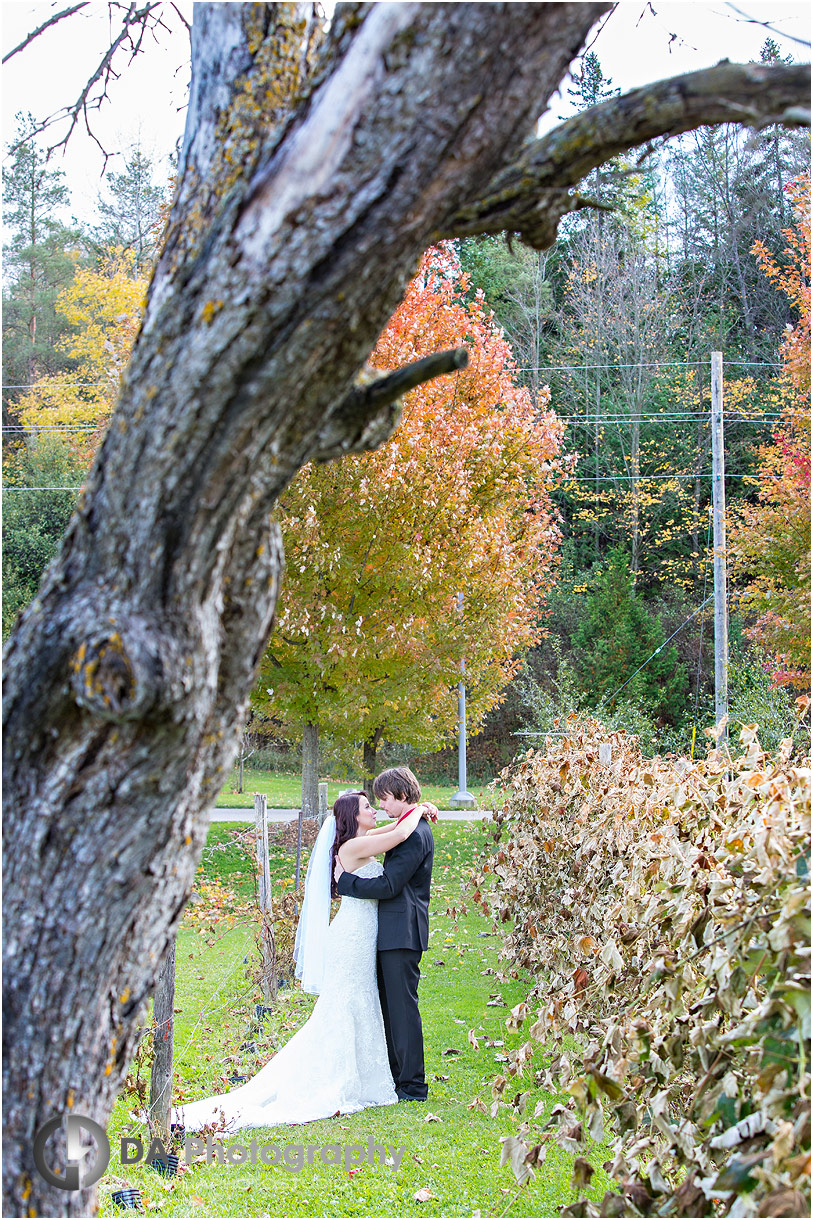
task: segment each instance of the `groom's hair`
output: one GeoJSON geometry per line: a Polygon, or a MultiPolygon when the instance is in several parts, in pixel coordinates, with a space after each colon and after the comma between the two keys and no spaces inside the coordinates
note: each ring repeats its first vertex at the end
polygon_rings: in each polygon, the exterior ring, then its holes
{"type": "Polygon", "coordinates": [[[398,800],[419,803],[421,799],[421,789],[417,779],[409,767],[401,766],[386,770],[376,777],[373,786],[374,795],[378,800],[388,793],[398,800]]]}

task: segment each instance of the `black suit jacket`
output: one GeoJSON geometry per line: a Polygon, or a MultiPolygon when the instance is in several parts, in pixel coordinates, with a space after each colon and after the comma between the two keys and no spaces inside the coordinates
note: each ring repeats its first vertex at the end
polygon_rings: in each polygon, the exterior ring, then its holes
{"type": "Polygon", "coordinates": [[[339,894],[365,899],[378,899],[378,950],[406,948],[424,951],[428,948],[428,912],[434,849],[433,835],[428,822],[422,818],[413,832],[405,841],[386,853],[384,860],[384,874],[374,878],[361,878],[348,871],[342,873],[337,884],[339,894]]]}

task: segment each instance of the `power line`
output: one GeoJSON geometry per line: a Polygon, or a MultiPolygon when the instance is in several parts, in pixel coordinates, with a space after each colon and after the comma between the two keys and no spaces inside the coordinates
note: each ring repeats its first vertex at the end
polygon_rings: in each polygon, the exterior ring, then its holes
{"type": "MultiPolygon", "coordinates": [[[[568,416],[556,414],[556,419],[562,422],[579,423],[592,428],[597,423],[634,423],[645,424],[693,421],[709,421],[709,412],[663,412],[650,415],[644,414],[618,414],[597,416],[586,413],[568,416]]],[[[81,433],[94,432],[108,425],[109,421],[93,425],[32,425],[27,429],[22,425],[5,425],[2,429],[4,434],[19,435],[49,433],[81,433]]],[[[727,416],[726,423],[767,423],[793,419],[811,419],[811,412],[791,412],[784,411],[757,415],[727,416]]]]}
{"type": "MultiPolygon", "coordinates": [[[[710,367],[710,363],[707,359],[700,361],[663,361],[619,363],[604,363],[573,365],[539,366],[519,366],[511,371],[520,372],[567,371],[582,372],[588,370],[610,369],[653,368],[668,367],[673,368],[710,367]]],[[[723,365],[742,367],[781,368],[782,362],[765,362],[726,360],[723,365]]]]}
{"type": "MultiPolygon", "coordinates": [[[[585,476],[579,475],[562,477],[562,483],[578,481],[647,481],[670,482],[677,480],[683,480],[708,479],[712,478],[712,472],[700,472],[696,474],[648,475],[627,475],[585,476]]],[[[786,476],[772,476],[756,473],[743,472],[731,473],[726,472],[725,479],[739,478],[761,479],[766,478],[781,480],[786,476]]]]}
{"type": "Polygon", "coordinates": [[[92,432],[106,425],[106,420],[105,424],[89,425],[59,425],[35,424],[27,428],[23,425],[7,425],[2,428],[3,433],[24,434],[30,432],[35,435],[44,432],[92,432]]]}
{"type": "MultiPolygon", "coordinates": [[[[711,479],[712,472],[701,472],[696,474],[650,475],[627,475],[583,476],[579,475],[562,477],[562,484],[587,481],[592,482],[604,481],[608,482],[635,481],[663,482],[668,483],[680,480],[711,479]]],[[[85,484],[70,486],[7,486],[2,488],[2,492],[73,491],[81,491],[85,484]]],[[[780,482],[785,476],[774,476],[755,473],[742,472],[730,473],[726,472],[725,478],[769,479],[780,482]]]]}
{"type": "Polygon", "coordinates": [[[4,385],[0,386],[3,390],[20,389],[41,389],[45,390],[56,389],[65,389],[96,388],[106,386],[110,387],[112,382],[106,381],[107,382],[89,383],[35,383],[12,385],[4,385]]]}
{"type": "MultiPolygon", "coordinates": [[[[651,415],[592,415],[588,411],[581,415],[567,416],[556,414],[556,419],[565,422],[580,422],[592,428],[598,423],[632,423],[647,424],[660,422],[669,423],[689,421],[710,421],[709,412],[658,413],[651,415]]],[[[791,418],[811,418],[810,413],[798,412],[783,412],[760,415],[728,416],[725,422],[751,422],[758,423],[779,421],[791,418]]]]}
{"type": "MultiPolygon", "coordinates": [[[[571,365],[531,366],[517,366],[511,371],[520,372],[569,371],[581,372],[588,370],[634,368],[654,368],[667,367],[674,368],[709,367],[710,363],[707,359],[697,361],[669,361],[604,363],[571,365]]],[[[111,381],[92,383],[87,382],[67,383],[34,383],[1,385],[2,390],[23,389],[69,389],[111,387],[111,381]]],[[[724,360],[724,366],[772,368],[782,368],[781,361],[760,361],[724,360]]]]}

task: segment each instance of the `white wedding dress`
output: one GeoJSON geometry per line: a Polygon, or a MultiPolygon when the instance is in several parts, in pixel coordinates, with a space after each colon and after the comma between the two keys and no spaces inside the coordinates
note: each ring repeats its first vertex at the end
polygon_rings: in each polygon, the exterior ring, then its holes
{"type": "MultiPolygon", "coordinates": [[[[378,901],[343,896],[339,910],[327,931],[324,981],[310,1018],[251,1080],[229,1092],[174,1107],[173,1120],[182,1123],[187,1132],[199,1130],[206,1124],[225,1122],[227,1130],[302,1123],[377,1106],[395,1104],[398,1100],[390,1070],[376,976],[376,955],[378,920],[378,901]]],[[[380,876],[384,868],[378,860],[371,860],[355,872],[360,877],[380,876]]]]}

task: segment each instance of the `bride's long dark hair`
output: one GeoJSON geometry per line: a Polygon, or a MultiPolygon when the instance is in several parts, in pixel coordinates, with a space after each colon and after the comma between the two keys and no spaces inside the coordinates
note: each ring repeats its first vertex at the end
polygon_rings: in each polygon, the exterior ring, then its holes
{"type": "Polygon", "coordinates": [[[336,822],[336,831],[330,859],[331,897],[338,898],[338,890],[334,875],[336,856],[342,844],[356,836],[358,829],[358,821],[360,802],[360,797],[365,797],[369,800],[368,792],[362,790],[345,793],[338,797],[333,806],[333,812],[336,822]]]}

